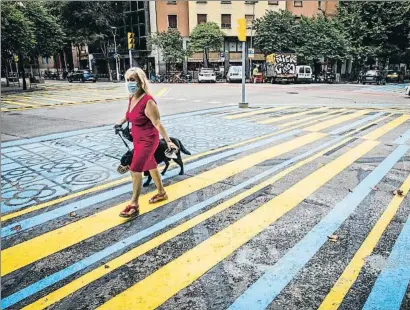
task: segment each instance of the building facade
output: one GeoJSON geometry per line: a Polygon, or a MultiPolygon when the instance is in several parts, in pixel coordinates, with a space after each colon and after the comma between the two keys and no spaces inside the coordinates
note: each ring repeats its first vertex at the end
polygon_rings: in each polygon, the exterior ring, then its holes
{"type": "Polygon", "coordinates": [[[297,17],[302,16],[312,17],[318,14],[323,14],[327,16],[332,16],[336,13],[337,9],[337,5],[338,1],[333,1],[331,0],[329,1],[286,1],[286,9],[291,12],[297,17]]]}
{"type": "MultiPolygon", "coordinates": [[[[229,65],[241,65],[242,42],[238,41],[237,36],[238,19],[246,18],[248,27],[247,31],[246,54],[248,49],[253,47],[253,37],[255,33],[252,27],[253,20],[263,16],[267,10],[272,10],[276,11],[286,9],[286,1],[189,1],[189,25],[190,33],[199,23],[206,22],[213,22],[217,23],[225,34],[224,44],[219,52],[210,53],[209,58],[212,67],[222,69],[227,72],[229,65]]],[[[202,64],[203,55],[199,53],[191,56],[188,60],[188,69],[194,69],[202,64]]],[[[264,61],[264,55],[256,50],[253,61],[257,63],[264,61]]]]}

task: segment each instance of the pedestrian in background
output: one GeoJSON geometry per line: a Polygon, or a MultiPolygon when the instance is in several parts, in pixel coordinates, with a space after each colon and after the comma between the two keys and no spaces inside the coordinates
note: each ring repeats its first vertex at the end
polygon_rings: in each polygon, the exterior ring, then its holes
{"type": "Polygon", "coordinates": [[[125,74],[127,89],[129,93],[128,108],[124,118],[119,123],[115,125],[115,128],[121,127],[127,121],[132,124],[131,133],[133,140],[134,149],[132,161],[130,167],[130,171],[132,179],[133,191],[130,203],[120,214],[120,216],[128,218],[139,214],[139,198],[142,186],[142,172],[149,171],[159,192],[149,200],[149,204],[167,200],[168,198],[161,179],[154,156],[155,151],[159,144],[159,133],[164,138],[169,149],[178,150],[177,146],[171,141],[160,119],[160,114],[157,105],[148,88],[148,81],[146,75],[142,69],[134,67],[128,70],[125,74]]]}

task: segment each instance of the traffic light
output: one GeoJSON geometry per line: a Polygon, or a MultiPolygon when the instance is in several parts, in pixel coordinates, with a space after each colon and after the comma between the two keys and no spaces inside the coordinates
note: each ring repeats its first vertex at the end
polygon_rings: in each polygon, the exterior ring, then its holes
{"type": "Polygon", "coordinates": [[[135,49],[135,34],[131,32],[128,32],[128,49],[130,50],[135,49]]]}
{"type": "Polygon", "coordinates": [[[246,20],[245,18],[242,18],[238,19],[238,29],[237,27],[238,34],[237,34],[239,41],[246,41],[246,20]]]}

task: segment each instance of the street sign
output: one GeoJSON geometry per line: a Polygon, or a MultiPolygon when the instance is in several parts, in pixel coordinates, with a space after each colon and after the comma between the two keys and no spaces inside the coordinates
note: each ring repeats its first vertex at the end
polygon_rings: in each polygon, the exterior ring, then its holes
{"type": "Polygon", "coordinates": [[[254,57],[254,49],[253,48],[249,48],[248,51],[248,57],[251,59],[255,58],[254,57]]]}
{"type": "Polygon", "coordinates": [[[220,52],[220,60],[221,62],[225,61],[225,53],[224,52],[220,52]]]}

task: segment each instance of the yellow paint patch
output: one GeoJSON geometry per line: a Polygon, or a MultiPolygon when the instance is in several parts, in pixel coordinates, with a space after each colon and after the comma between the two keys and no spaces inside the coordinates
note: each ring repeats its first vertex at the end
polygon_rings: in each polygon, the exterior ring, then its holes
{"type": "Polygon", "coordinates": [[[308,128],[305,129],[308,131],[320,131],[326,128],[351,120],[359,117],[369,112],[366,110],[363,111],[359,111],[351,114],[345,115],[339,118],[334,120],[330,120],[323,122],[321,122],[308,128]]]}
{"type": "Polygon", "coordinates": [[[259,109],[255,111],[248,112],[236,114],[224,117],[226,119],[236,119],[243,118],[255,115],[268,113],[282,110],[286,109],[290,109],[294,107],[282,106],[284,107],[279,107],[264,109],[259,109]]]}
{"type": "Polygon", "coordinates": [[[371,133],[367,134],[362,137],[363,139],[376,140],[381,137],[385,133],[390,131],[396,127],[402,124],[408,120],[410,119],[410,116],[406,115],[403,115],[388,123],[382,126],[376,130],[371,133]]]}

